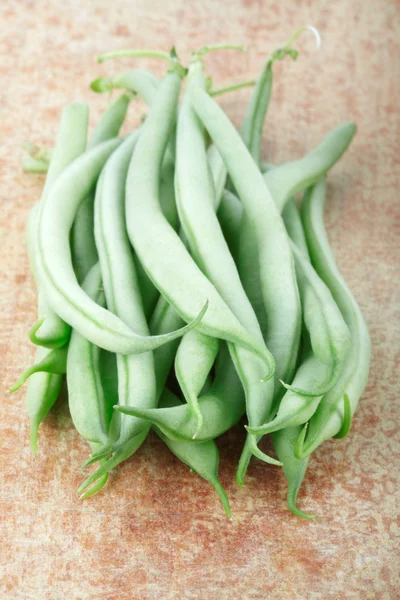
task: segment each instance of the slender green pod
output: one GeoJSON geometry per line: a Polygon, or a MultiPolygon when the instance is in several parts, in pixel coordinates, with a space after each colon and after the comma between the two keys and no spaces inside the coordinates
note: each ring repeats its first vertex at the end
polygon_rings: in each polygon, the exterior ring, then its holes
{"type": "MultiPolygon", "coordinates": [[[[356,132],[356,125],[350,122],[342,124],[327,134],[320,144],[300,159],[284,164],[272,169],[268,169],[264,175],[264,179],[279,211],[282,211],[288,199],[296,193],[304,190],[326,173],[341,157],[351,142],[356,132]]],[[[266,335],[268,326],[261,290],[261,286],[257,269],[253,269],[258,260],[257,248],[252,231],[247,219],[243,219],[241,237],[241,258],[243,265],[251,268],[243,268],[241,273],[244,286],[258,317],[262,330],[266,335]]]]}
{"type": "MultiPolygon", "coordinates": [[[[125,223],[125,181],[131,157],[140,135],[140,129],[127,138],[108,160],[98,182],[95,203],[95,235],[99,256],[104,291],[108,310],[119,317],[133,330],[144,336],[148,336],[149,332],[144,312],[140,290],[133,257],[125,223]]],[[[129,355],[117,354],[118,380],[118,403],[123,406],[135,405],[141,407],[151,408],[156,406],[156,386],[153,354],[149,352],[129,355]]],[[[121,417],[120,435],[117,443],[112,446],[114,451],[125,444],[129,440],[148,428],[147,424],[135,419],[121,417]]],[[[119,417],[118,413],[114,413],[115,417],[119,417]]]]}
{"type": "MultiPolygon", "coordinates": [[[[69,407],[72,420],[77,430],[83,438],[90,442],[101,444],[109,444],[108,434],[111,417],[101,380],[100,369],[100,348],[92,344],[75,330],[73,330],[70,338],[67,361],[67,378],[69,407]]],[[[85,293],[92,298],[94,302],[104,305],[105,301],[99,264],[95,264],[85,279],[83,286],[85,293]]]]}
{"type": "Polygon", "coordinates": [[[276,203],[278,210],[282,210],[288,198],[299,192],[304,190],[313,184],[329,171],[342,156],[349,146],[357,130],[356,125],[352,122],[345,122],[329,132],[318,146],[306,154],[303,158],[283,164],[273,169],[267,171],[264,175],[265,181],[276,203]]]}
{"type": "MultiPolygon", "coordinates": [[[[213,440],[195,444],[175,441],[166,436],[156,427],[154,427],[155,432],[164,442],[174,455],[178,457],[183,462],[194,472],[210,483],[214,488],[220,499],[226,515],[230,520],[231,516],[229,501],[225,491],[220,482],[218,477],[219,455],[218,448],[213,440]]],[[[160,408],[169,408],[180,405],[181,402],[174,394],[165,388],[160,400],[160,408]]]]}
{"type": "MultiPolygon", "coordinates": [[[[28,381],[25,403],[30,420],[30,442],[33,453],[36,454],[38,443],[38,430],[40,425],[47,415],[55,403],[60,393],[63,379],[62,375],[43,372],[36,372],[28,381]]],[[[44,360],[49,351],[45,348],[39,346],[36,351],[36,358],[38,362],[44,360]]]]}
{"type": "MultiPolygon", "coordinates": [[[[69,328],[56,314],[49,305],[40,277],[40,269],[37,263],[37,230],[38,218],[41,204],[48,194],[56,179],[65,168],[84,151],[86,145],[88,113],[87,104],[76,103],[64,108],[61,119],[56,145],[52,155],[52,163],[48,170],[45,187],[42,196],[42,200],[32,208],[28,221],[27,234],[28,254],[32,272],[38,288],[38,308],[39,326],[35,328],[33,339],[38,345],[35,356],[35,365],[48,366],[54,372],[36,372],[28,382],[26,397],[26,405],[31,424],[30,429],[30,439],[32,450],[36,454],[37,448],[38,428],[54,404],[60,392],[62,384],[63,359],[62,355],[65,351],[57,349],[65,345],[69,338],[69,328]],[[42,347],[42,343],[50,345],[53,350],[42,347]]],[[[32,367],[26,371],[19,381],[20,383],[36,369],[32,367]]]]}
{"type": "Polygon", "coordinates": [[[321,396],[330,390],[335,384],[343,370],[351,350],[351,337],[349,329],[329,289],[319,277],[310,262],[292,241],[292,249],[295,260],[297,277],[303,309],[303,318],[311,339],[311,345],[315,356],[323,363],[330,367],[329,375],[326,381],[313,384],[308,388],[301,388],[282,382],[285,388],[293,391],[299,394],[311,396],[321,396]]]}
{"type": "MultiPolygon", "coordinates": [[[[262,292],[269,325],[266,344],[276,360],[277,378],[289,379],[295,364],[300,333],[300,300],[295,275],[294,263],[288,239],[284,225],[261,174],[236,130],[228,118],[213,100],[202,89],[194,88],[191,94],[191,100],[196,111],[209,133],[221,155],[253,228],[253,234],[257,242],[262,292]],[[277,284],[270,286],[271,278],[277,284]]],[[[254,265],[245,265],[245,269],[254,268],[254,265]]]]}
{"type": "MultiPolygon", "coordinates": [[[[215,211],[214,190],[212,177],[209,170],[205,146],[203,129],[189,99],[192,88],[205,89],[205,81],[202,64],[197,60],[190,65],[186,91],[178,119],[176,174],[175,181],[177,202],[180,219],[193,256],[196,262],[214,285],[221,296],[244,327],[262,345],[263,338],[254,312],[242,287],[237,269],[222,233],[215,211]]],[[[263,384],[262,380],[265,368],[262,362],[248,351],[236,346],[231,348],[232,356],[247,395],[249,419],[257,412],[262,413],[262,423],[269,411],[267,391],[271,392],[270,387],[263,384]]],[[[272,375],[274,358],[270,357],[272,375]]],[[[195,438],[201,425],[201,420],[194,436],[195,438]]],[[[191,399],[198,411],[197,402],[191,399]]]]}
{"type": "Polygon", "coordinates": [[[244,329],[225,304],[214,287],[202,273],[190,256],[180,238],[170,226],[162,213],[159,201],[158,183],[161,164],[175,119],[177,103],[181,80],[177,72],[169,72],[163,80],[156,100],[145,123],[136,149],[133,155],[127,181],[127,229],[132,244],[149,277],[167,300],[171,303],[185,321],[191,320],[191,315],[198,313],[199,303],[208,301],[209,307],[199,327],[201,333],[239,343],[258,355],[268,363],[268,357],[265,352],[244,329]]]}
{"type": "MultiPolygon", "coordinates": [[[[79,208],[71,231],[71,246],[72,260],[78,281],[81,283],[91,268],[98,260],[97,251],[94,236],[94,199],[95,191],[93,188],[90,192],[79,208]]],[[[86,149],[89,150],[101,143],[117,136],[125,120],[131,97],[127,94],[122,94],[118,99],[109,106],[98,123],[90,138],[86,149]]]]}
{"type": "MultiPolygon", "coordinates": [[[[359,400],[367,384],[369,371],[371,347],[368,331],[359,307],[337,268],[329,243],[324,226],[324,208],[326,193],[326,182],[324,178],[308,191],[303,200],[301,213],[308,246],[314,267],[331,292],[349,328],[351,334],[352,344],[350,355],[341,375],[335,385],[322,399],[317,410],[309,422],[307,430],[304,428],[298,440],[296,453],[299,458],[304,458],[313,452],[322,442],[343,432],[342,427],[345,422],[349,420],[344,413],[349,411],[345,404],[350,402],[350,415],[354,414],[359,400]]],[[[349,428],[348,423],[344,429],[349,428]]]]}
{"type": "Polygon", "coordinates": [[[30,336],[31,341],[37,345],[42,345],[51,349],[61,347],[68,341],[70,334],[70,328],[56,313],[48,302],[42,280],[43,276],[38,258],[38,224],[43,206],[47,203],[50,192],[60,174],[78,157],[85,151],[87,141],[88,109],[87,103],[74,103],[65,107],[62,113],[58,136],[49,167],[40,203],[31,212],[28,223],[28,252],[32,271],[37,283],[40,297],[41,311],[37,325],[32,328],[30,336]]]}
{"type": "Polygon", "coordinates": [[[283,464],[283,469],[288,485],[287,504],[290,511],[296,516],[305,519],[315,519],[316,515],[303,512],[297,506],[297,497],[308,466],[309,456],[301,460],[297,459],[294,452],[296,442],[301,428],[299,427],[290,427],[278,431],[272,434],[272,439],[274,447],[279,458],[283,464]]]}
{"type": "Polygon", "coordinates": [[[257,79],[243,122],[241,130],[241,135],[245,144],[258,166],[260,166],[260,157],[263,129],[271,95],[273,80],[273,65],[288,56],[296,60],[299,53],[291,47],[293,43],[304,31],[309,30],[314,34],[318,48],[320,44],[320,39],[318,31],[313,26],[308,26],[297,30],[285,44],[276,50],[268,57],[263,69],[257,79]]]}

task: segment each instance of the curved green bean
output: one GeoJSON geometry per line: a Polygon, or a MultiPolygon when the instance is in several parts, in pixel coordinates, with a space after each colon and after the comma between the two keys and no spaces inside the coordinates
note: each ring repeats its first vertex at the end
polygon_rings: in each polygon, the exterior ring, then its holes
{"type": "MultiPolygon", "coordinates": [[[[300,159],[279,166],[266,172],[263,177],[279,211],[282,211],[287,200],[296,193],[305,189],[328,171],[341,157],[351,142],[356,132],[356,127],[354,123],[344,123],[328,133],[319,145],[300,159]]],[[[263,301],[258,270],[253,268],[258,262],[257,248],[252,230],[245,218],[242,223],[241,242],[241,262],[243,266],[241,273],[243,284],[258,317],[262,331],[266,335],[268,331],[268,320],[263,301]]],[[[271,351],[274,352],[273,345],[271,351]]]]}
{"type": "MultiPolygon", "coordinates": [[[[130,160],[140,135],[140,129],[127,138],[108,160],[98,183],[95,202],[95,235],[99,256],[103,284],[108,310],[115,314],[133,330],[144,336],[148,336],[149,332],[145,316],[133,257],[125,223],[125,182],[130,160]]],[[[123,406],[133,405],[153,408],[156,404],[156,386],[153,355],[150,351],[139,354],[125,355],[117,354],[118,377],[118,403],[123,406]]],[[[118,441],[113,447],[113,451],[124,445],[127,441],[144,431],[149,426],[139,420],[122,418],[120,425],[120,435],[118,441]]],[[[119,413],[114,413],[116,418],[119,413]]]]}
{"type": "Polygon", "coordinates": [[[273,444],[279,458],[283,464],[283,469],[288,485],[287,504],[290,511],[296,516],[306,519],[315,519],[316,515],[303,512],[297,506],[297,496],[301,486],[309,461],[309,456],[301,460],[296,458],[294,451],[295,446],[301,427],[290,427],[278,431],[272,434],[272,438],[273,444]]]}
{"type": "MultiPolygon", "coordinates": [[[[69,407],[72,420],[77,430],[85,440],[99,444],[109,444],[109,429],[112,413],[107,406],[107,401],[101,381],[100,368],[100,348],[92,344],[75,330],[73,330],[70,338],[67,361],[67,378],[69,407]]],[[[105,302],[100,267],[98,262],[91,270],[83,283],[83,289],[94,301],[104,306],[105,302]]]]}
{"type": "Polygon", "coordinates": [[[251,221],[255,238],[258,246],[262,293],[270,325],[266,341],[267,347],[271,350],[276,362],[276,376],[282,379],[290,378],[290,372],[294,364],[300,333],[300,303],[291,251],[284,225],[261,174],[243,142],[228,118],[213,100],[202,89],[192,89],[191,99],[195,109],[221,154],[233,183],[243,204],[247,217],[251,221]],[[272,279],[276,284],[270,285],[272,279]]]}
{"type": "MultiPolygon", "coordinates": [[[[78,281],[82,282],[91,268],[98,260],[98,256],[94,236],[94,202],[95,190],[93,189],[79,207],[71,232],[71,251],[74,268],[78,281]]],[[[130,101],[131,97],[126,94],[122,94],[115,102],[110,105],[103,115],[92,134],[87,146],[87,151],[101,143],[117,136],[125,119],[130,101]]]]}
{"type": "Polygon", "coordinates": [[[359,400],[367,384],[370,360],[371,346],[367,328],[358,305],[339,272],[335,263],[329,244],[324,225],[324,208],[326,192],[326,184],[325,179],[321,179],[305,196],[302,207],[302,216],[307,242],[314,267],[331,292],[350,330],[352,341],[352,346],[349,358],[341,375],[333,388],[323,396],[317,410],[309,422],[307,430],[304,428],[298,440],[296,451],[298,457],[303,458],[309,455],[324,441],[340,433],[345,419],[346,396],[349,400],[351,416],[354,414],[359,400]],[[308,435],[304,441],[306,431],[308,435]]]}
{"type": "Polygon", "coordinates": [[[68,341],[70,334],[70,328],[55,312],[48,301],[43,287],[41,267],[38,257],[38,224],[43,206],[47,203],[49,194],[60,174],[78,157],[85,151],[87,141],[88,107],[86,103],[74,103],[65,107],[62,113],[58,136],[49,167],[40,203],[31,212],[28,223],[28,251],[31,268],[39,289],[41,309],[38,322],[32,329],[30,333],[30,338],[33,343],[47,347],[51,349],[61,347],[68,341]]]}
{"type": "MultiPolygon", "coordinates": [[[[242,287],[236,266],[227,246],[215,213],[213,197],[214,191],[212,178],[209,172],[202,128],[189,100],[190,91],[195,86],[205,90],[205,81],[201,63],[197,62],[190,65],[187,88],[178,120],[177,138],[176,195],[181,222],[196,262],[214,285],[221,296],[244,327],[259,343],[263,344],[262,334],[253,310],[242,287]]],[[[268,405],[268,394],[272,397],[273,388],[262,383],[264,366],[262,362],[247,351],[236,346],[231,348],[233,360],[245,390],[248,405],[247,410],[250,422],[263,422],[270,409],[268,405]]]]}

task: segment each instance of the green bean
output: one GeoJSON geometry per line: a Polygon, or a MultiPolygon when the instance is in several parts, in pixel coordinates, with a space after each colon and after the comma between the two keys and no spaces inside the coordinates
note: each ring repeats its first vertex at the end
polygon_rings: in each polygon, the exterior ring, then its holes
{"type": "Polygon", "coordinates": [[[350,330],[352,341],[351,351],[343,372],[333,388],[322,398],[317,410],[309,422],[308,431],[304,427],[298,441],[296,451],[298,457],[303,458],[309,455],[324,441],[338,434],[343,435],[342,427],[345,423],[345,429],[349,428],[347,413],[350,408],[350,417],[354,414],[359,400],[367,384],[371,351],[369,334],[364,320],[358,305],[339,272],[335,263],[324,226],[324,209],[326,190],[326,184],[325,179],[321,179],[305,196],[302,207],[302,216],[307,242],[314,267],[322,279],[329,288],[350,330]],[[306,431],[307,437],[304,442],[306,431]]]}
{"type": "MultiPolygon", "coordinates": [[[[72,260],[78,281],[81,283],[93,265],[98,261],[98,257],[94,237],[94,211],[93,206],[95,193],[93,189],[80,206],[77,212],[76,217],[71,232],[71,248],[72,260]]],[[[105,112],[94,131],[87,145],[87,151],[101,143],[117,136],[124,121],[126,116],[131,97],[126,94],[122,94],[105,112]]]]}
{"type": "MultiPolygon", "coordinates": [[[[218,478],[219,454],[217,446],[213,440],[205,442],[193,444],[194,443],[177,442],[167,437],[156,427],[154,427],[156,433],[161,438],[171,451],[193,471],[210,483],[214,488],[219,496],[223,507],[228,518],[231,518],[229,500],[218,478]]],[[[160,407],[165,408],[179,406],[182,402],[166,388],[160,400],[160,407]]]]}
{"type": "Polygon", "coordinates": [[[147,337],[136,334],[117,317],[92,301],[80,288],[73,270],[69,248],[69,232],[79,205],[87,195],[107,159],[119,144],[120,140],[111,140],[100,145],[89,151],[82,157],[73,163],[58,179],[41,214],[39,242],[39,258],[43,266],[47,292],[53,304],[62,318],[95,345],[111,351],[123,354],[133,353],[138,354],[155,348],[183,334],[198,324],[207,309],[206,304],[194,321],[178,331],[164,336],[147,337]]]}
{"type": "MultiPolygon", "coordinates": [[[[112,413],[107,409],[107,401],[105,397],[100,374],[100,349],[81,336],[77,331],[73,329],[69,345],[67,361],[67,377],[69,408],[73,422],[77,430],[83,438],[90,442],[101,444],[109,443],[108,432],[112,413]]],[[[84,291],[96,302],[104,306],[105,300],[101,285],[101,276],[100,267],[97,263],[91,270],[85,279],[83,286],[84,291]]]]}
{"type": "Polygon", "coordinates": [[[230,358],[227,346],[223,344],[216,363],[216,376],[209,392],[199,398],[199,405],[203,418],[203,425],[195,441],[193,441],[193,433],[197,425],[196,418],[187,404],[172,408],[142,409],[115,406],[114,408],[120,412],[148,420],[152,425],[156,425],[164,434],[171,439],[178,441],[190,442],[194,444],[216,438],[238,422],[245,409],[243,389],[238,378],[236,371],[230,358]]]}
{"type": "Polygon", "coordinates": [[[239,343],[267,361],[264,349],[254,342],[224,303],[215,289],[194,263],[179,237],[170,226],[161,212],[158,196],[158,182],[161,163],[175,117],[177,100],[180,87],[180,76],[174,72],[169,72],[161,83],[157,100],[144,124],[142,133],[132,159],[127,181],[127,229],[132,244],[147,273],[162,294],[185,320],[189,320],[201,302],[208,300],[209,308],[198,329],[202,333],[239,343]]]}
{"type": "Polygon", "coordinates": [[[32,237],[29,246],[29,254],[32,271],[38,284],[42,311],[39,314],[39,322],[31,329],[30,338],[33,343],[47,347],[51,349],[61,347],[68,341],[70,334],[70,329],[54,311],[47,300],[43,287],[41,268],[37,258],[38,254],[38,248],[37,231],[40,214],[58,177],[66,167],[84,152],[86,146],[87,136],[88,110],[87,104],[81,103],[74,103],[65,107],[62,114],[60,126],[56,144],[49,167],[41,200],[37,209],[32,212],[28,223],[28,237],[32,237]]]}
{"type": "Polygon", "coordinates": [[[270,100],[273,80],[273,72],[272,68],[275,62],[282,60],[287,56],[291,57],[293,60],[297,60],[298,52],[290,46],[304,31],[309,30],[314,34],[318,48],[320,44],[320,39],[318,31],[313,26],[307,26],[301,28],[294,33],[284,46],[277,49],[269,56],[255,84],[254,90],[243,121],[241,132],[242,139],[258,166],[260,166],[260,154],[264,123],[270,100]]]}
{"type": "Polygon", "coordinates": [[[280,378],[288,376],[294,363],[293,354],[297,346],[300,333],[300,304],[291,251],[283,223],[260,173],[236,130],[218,105],[200,89],[192,90],[191,98],[195,109],[221,154],[231,178],[254,229],[253,233],[256,238],[259,251],[261,282],[264,301],[270,325],[266,343],[276,360],[277,370],[276,375],[280,378]],[[270,280],[274,281],[273,287],[270,280]]]}
{"type": "MultiPolygon", "coordinates": [[[[161,171],[160,184],[160,203],[161,209],[167,221],[175,231],[178,230],[179,222],[175,199],[174,182],[174,161],[171,152],[166,152],[164,158],[161,171]]],[[[160,294],[147,275],[140,261],[134,253],[136,270],[138,277],[143,300],[146,318],[150,318],[158,301],[160,294]]],[[[184,326],[184,321],[180,320],[178,327],[184,326]]]]}
{"type": "Polygon", "coordinates": [[[285,477],[288,483],[288,487],[287,504],[290,511],[296,516],[306,519],[314,519],[316,515],[306,513],[297,508],[297,496],[300,488],[308,465],[309,457],[302,460],[297,459],[294,453],[294,448],[300,431],[300,427],[290,427],[278,431],[272,434],[272,439],[274,447],[281,462],[282,460],[285,477]]]}
{"type": "MultiPolygon", "coordinates": [[[[31,377],[28,381],[25,403],[30,420],[30,442],[33,453],[36,454],[38,442],[38,430],[40,425],[58,398],[61,388],[63,379],[62,375],[58,375],[44,372],[38,372],[31,377]]],[[[49,352],[46,348],[39,346],[36,351],[36,361],[41,362],[49,352]]]]}
{"type": "MultiPolygon", "coordinates": [[[[333,166],[341,157],[351,142],[356,132],[356,126],[352,123],[344,123],[328,133],[319,145],[302,158],[282,165],[273,169],[269,169],[264,175],[264,179],[279,211],[282,211],[287,200],[296,193],[303,190],[317,180],[333,166]]],[[[241,244],[242,278],[243,284],[258,317],[262,330],[266,335],[268,328],[268,316],[265,312],[258,273],[254,267],[257,263],[257,248],[251,228],[244,218],[242,226],[241,244]]],[[[270,346],[273,353],[274,347],[270,346]]]]}
{"type": "MultiPolygon", "coordinates": [[[[140,135],[140,129],[129,136],[110,158],[102,172],[97,188],[95,203],[95,235],[99,256],[104,290],[108,309],[141,335],[148,336],[149,332],[145,316],[133,257],[125,223],[125,182],[130,160],[140,135]]],[[[127,355],[117,354],[118,378],[118,403],[124,406],[156,407],[156,386],[153,355],[150,351],[135,355],[127,355]]],[[[112,446],[114,452],[129,440],[149,428],[146,423],[130,418],[121,418],[120,435],[117,443],[112,446]]],[[[120,417],[115,411],[115,417],[120,417]]]]}
{"type": "MultiPolygon", "coordinates": [[[[35,364],[47,364],[51,372],[37,372],[28,383],[26,398],[26,404],[31,423],[30,428],[30,440],[33,453],[37,453],[37,444],[38,428],[58,397],[62,383],[62,375],[53,373],[62,371],[62,364],[63,360],[57,348],[62,347],[69,338],[69,329],[50,307],[41,281],[37,261],[37,225],[40,202],[32,208],[28,221],[27,242],[31,269],[38,288],[38,308],[39,326],[35,329],[40,331],[34,338],[37,342],[42,343],[52,339],[51,345],[57,349],[51,350],[38,346],[35,356],[35,364]],[[45,324],[42,320],[46,314],[45,324]]],[[[88,108],[86,104],[72,104],[63,110],[59,131],[55,148],[52,154],[52,165],[48,172],[41,202],[45,199],[58,176],[66,166],[82,153],[86,145],[88,108]]],[[[22,383],[21,379],[31,374],[28,369],[20,379],[18,383],[22,383]]],[[[37,370],[32,366],[31,371],[37,370]]]]}
{"type": "MultiPolygon", "coordinates": [[[[194,406],[198,421],[198,427],[201,427],[202,416],[198,409],[197,398],[209,374],[210,369],[214,362],[220,346],[219,340],[202,334],[197,330],[193,330],[181,338],[175,360],[175,372],[180,386],[190,406],[194,406]]],[[[214,191],[212,198],[216,211],[220,203],[224,185],[226,181],[227,173],[225,166],[219,153],[215,146],[211,144],[207,152],[208,170],[213,181],[214,191]]],[[[169,312],[173,312],[173,308],[169,305],[169,312]]]]}
{"type": "MultiPolygon", "coordinates": [[[[303,308],[305,324],[311,336],[311,341],[314,353],[321,362],[331,366],[330,375],[324,383],[319,379],[312,386],[312,379],[308,380],[311,386],[306,389],[295,387],[281,381],[285,388],[306,396],[321,396],[334,386],[343,369],[349,355],[351,344],[350,332],[328,288],[318,276],[307,258],[292,241],[292,249],[296,265],[296,271],[303,308]]],[[[232,239],[237,239],[239,232],[233,228],[237,226],[240,215],[240,204],[233,196],[224,198],[226,206],[231,205],[233,210],[237,211],[237,217],[236,222],[230,222],[221,215],[224,220],[224,227],[232,239]]],[[[308,254],[300,222],[300,232],[298,225],[295,233],[297,239],[308,254]]],[[[264,431],[263,426],[256,428],[251,427],[249,431],[261,433],[264,431]]],[[[292,225],[296,227],[294,218],[297,212],[295,203],[292,218],[292,225]]]]}
{"type": "MultiPolygon", "coordinates": [[[[213,182],[208,170],[207,156],[205,150],[203,130],[190,103],[189,97],[192,89],[205,89],[205,81],[200,61],[192,63],[189,72],[187,88],[178,120],[176,181],[178,210],[183,227],[196,262],[214,285],[231,310],[245,328],[259,343],[263,344],[262,334],[253,310],[242,287],[236,266],[227,246],[215,213],[213,197],[213,182]]],[[[264,365],[257,357],[235,344],[230,346],[231,355],[245,391],[248,422],[262,424],[269,413],[273,394],[273,385],[267,385],[262,381],[264,365]]],[[[201,420],[198,425],[194,438],[201,427],[201,420]]]]}
{"type": "Polygon", "coordinates": [[[330,373],[328,379],[322,384],[311,385],[306,389],[283,383],[284,387],[300,394],[311,396],[319,396],[329,391],[335,384],[343,370],[351,349],[351,338],[349,329],[329,289],[319,277],[308,260],[293,242],[292,249],[295,259],[297,276],[303,308],[304,321],[310,335],[312,348],[315,356],[323,363],[330,367],[330,373]]]}

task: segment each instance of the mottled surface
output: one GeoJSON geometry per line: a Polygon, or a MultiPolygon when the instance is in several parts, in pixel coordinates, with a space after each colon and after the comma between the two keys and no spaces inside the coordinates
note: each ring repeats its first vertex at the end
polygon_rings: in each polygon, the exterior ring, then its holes
{"type": "MultiPolygon", "coordinates": [[[[7,600],[254,599],[291,600],[400,599],[399,522],[399,304],[398,271],[399,231],[399,121],[400,74],[399,63],[399,3],[394,0],[223,1],[161,0],[3,0],[0,5],[1,141],[1,275],[0,279],[1,361],[0,599],[7,600]],[[296,64],[288,61],[276,67],[275,87],[265,137],[265,156],[273,162],[299,157],[341,120],[354,119],[360,128],[353,146],[329,177],[328,228],[338,263],[362,307],[371,332],[373,347],[371,377],[348,438],[326,443],[312,458],[299,505],[321,516],[315,522],[303,522],[290,515],[285,508],[285,482],[280,469],[252,462],[246,487],[239,490],[233,480],[243,432],[233,432],[221,440],[221,478],[231,498],[234,521],[228,523],[211,488],[176,460],[155,436],[111,477],[107,490],[83,504],[74,497],[81,478],[79,467],[89,451],[72,427],[65,404],[58,407],[40,429],[40,453],[34,459],[28,444],[28,420],[24,410],[24,389],[12,397],[5,391],[34,356],[25,334],[35,318],[36,296],[25,253],[24,232],[27,213],[40,194],[42,177],[22,174],[20,144],[27,139],[53,145],[62,104],[84,98],[92,105],[91,126],[96,122],[107,100],[88,91],[88,82],[96,76],[117,71],[118,64],[95,65],[94,56],[101,51],[128,46],[169,48],[175,42],[184,58],[192,47],[223,40],[248,43],[249,56],[221,53],[206,61],[218,85],[256,75],[267,52],[286,39],[296,28],[310,22],[321,29],[323,48],[315,54],[311,37],[306,36],[297,44],[304,52],[296,64]]],[[[238,125],[250,94],[248,89],[220,101],[238,125]]],[[[131,108],[130,125],[134,125],[141,108],[131,108]]],[[[163,72],[153,60],[142,64],[163,72]]]]}

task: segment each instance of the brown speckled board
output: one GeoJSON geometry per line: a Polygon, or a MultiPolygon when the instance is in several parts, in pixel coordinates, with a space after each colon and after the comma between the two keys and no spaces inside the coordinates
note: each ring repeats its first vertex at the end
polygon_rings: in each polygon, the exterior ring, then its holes
{"type": "MultiPolygon", "coordinates": [[[[1,236],[0,317],[1,321],[0,490],[0,600],[253,600],[395,600],[400,598],[399,446],[399,274],[400,4],[394,0],[257,0],[2,0],[0,7],[0,118],[1,148],[0,177],[1,236]],[[316,144],[327,131],[342,120],[355,119],[360,130],[350,150],[329,176],[327,226],[337,261],[360,304],[370,328],[373,347],[371,376],[348,438],[325,443],[313,456],[300,497],[300,507],[320,515],[317,521],[304,522],[288,514],[285,504],[285,483],[282,470],[253,460],[244,490],[234,484],[235,468],[243,438],[242,428],[221,438],[221,478],[230,496],[234,521],[227,521],[212,489],[184,466],[154,437],[113,475],[105,491],[83,504],[74,493],[81,479],[80,466],[89,451],[72,426],[65,403],[56,408],[41,428],[37,458],[30,453],[23,389],[12,397],[6,391],[34,355],[25,335],[36,315],[36,295],[26,256],[24,232],[28,211],[40,195],[43,177],[22,174],[20,144],[26,140],[52,145],[63,103],[87,98],[91,105],[91,127],[108,101],[89,92],[88,83],[97,76],[118,71],[118,63],[97,66],[94,58],[100,51],[131,46],[169,49],[174,42],[184,59],[191,48],[221,40],[249,44],[248,56],[224,52],[206,59],[217,85],[258,75],[266,53],[285,40],[297,28],[310,22],[319,28],[324,42],[317,53],[310,35],[297,43],[302,53],[296,64],[288,61],[276,66],[274,92],[265,132],[265,159],[278,162],[298,157],[316,144]]],[[[220,100],[236,124],[240,123],[250,92],[245,90],[220,100]]],[[[143,108],[140,104],[131,108],[128,126],[135,126],[143,108]]],[[[160,64],[145,59],[140,65],[162,72],[160,64]]]]}

